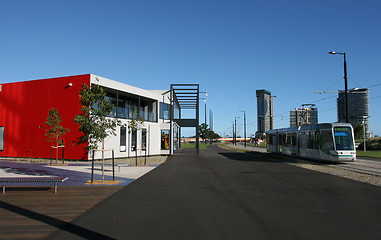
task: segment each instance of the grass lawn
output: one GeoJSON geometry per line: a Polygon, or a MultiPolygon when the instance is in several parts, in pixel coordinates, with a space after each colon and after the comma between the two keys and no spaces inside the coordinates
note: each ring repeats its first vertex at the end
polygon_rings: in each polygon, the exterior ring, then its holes
{"type": "MultiPolygon", "coordinates": [[[[181,148],[195,148],[195,143],[181,143],[181,148]]],[[[199,149],[205,149],[206,147],[204,143],[203,142],[201,143],[200,141],[199,145],[199,149]]],[[[208,142],[207,145],[209,145],[208,142]]]]}
{"type": "Polygon", "coordinates": [[[367,152],[357,150],[356,153],[358,157],[370,157],[381,158],[381,151],[365,151],[367,152]]]}

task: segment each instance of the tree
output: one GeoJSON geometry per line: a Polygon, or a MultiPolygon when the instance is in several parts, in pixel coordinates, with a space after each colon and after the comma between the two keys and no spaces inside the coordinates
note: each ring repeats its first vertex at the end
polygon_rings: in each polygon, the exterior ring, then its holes
{"type": "MultiPolygon", "coordinates": [[[[134,112],[133,116],[136,116],[136,118],[132,118],[128,126],[128,133],[131,134],[134,130],[136,131],[142,128],[143,125],[145,120],[139,114],[136,108],[133,108],[133,112],[134,112]]],[[[136,165],[137,167],[137,151],[135,148],[136,165]]]]}
{"type": "Polygon", "coordinates": [[[101,142],[102,150],[102,182],[104,182],[104,142],[105,138],[111,135],[116,135],[116,127],[122,123],[116,118],[110,117],[110,113],[114,110],[114,106],[106,96],[106,94],[102,87],[96,85],[92,85],[91,88],[84,83],[80,92],[80,98],[81,106],[80,113],[73,118],[75,122],[80,125],[79,130],[84,134],[78,138],[76,142],[79,145],[87,142],[86,150],[96,150],[101,142]]]}
{"type": "Polygon", "coordinates": [[[57,166],[58,156],[58,147],[63,145],[62,136],[71,130],[60,125],[61,121],[62,123],[62,118],[59,112],[56,108],[53,108],[49,110],[47,120],[45,124],[51,127],[47,129],[45,129],[46,133],[45,136],[49,137],[46,141],[50,142],[54,142],[56,146],[56,164],[57,166]]]}
{"type": "Polygon", "coordinates": [[[354,129],[355,140],[356,139],[362,139],[363,137],[363,125],[361,123],[357,123],[354,129]]]}
{"type": "Polygon", "coordinates": [[[206,140],[208,137],[209,132],[208,125],[204,123],[202,123],[199,127],[199,134],[200,136],[204,141],[206,145],[206,140]]]}
{"type": "Polygon", "coordinates": [[[212,130],[209,130],[209,135],[208,133],[209,136],[208,137],[211,141],[215,139],[219,139],[220,137],[220,135],[216,133],[212,130]]]}

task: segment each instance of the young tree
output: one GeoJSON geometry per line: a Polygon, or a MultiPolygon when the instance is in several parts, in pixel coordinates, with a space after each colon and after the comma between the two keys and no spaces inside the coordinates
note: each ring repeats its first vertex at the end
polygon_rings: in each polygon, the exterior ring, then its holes
{"type": "Polygon", "coordinates": [[[58,156],[58,147],[63,145],[62,136],[71,130],[65,128],[59,124],[62,122],[62,118],[59,112],[56,108],[53,108],[49,110],[47,119],[48,120],[44,123],[50,127],[51,128],[45,129],[46,133],[45,136],[49,137],[46,141],[50,142],[54,142],[56,146],[56,164],[57,166],[58,156]]]}
{"type": "Polygon", "coordinates": [[[354,131],[355,139],[358,140],[363,138],[363,125],[361,123],[357,123],[355,127],[354,126],[354,131]]]}
{"type": "Polygon", "coordinates": [[[203,123],[199,126],[199,132],[200,136],[204,141],[206,145],[206,139],[208,138],[209,134],[209,129],[207,124],[203,123]]]}
{"type": "MultiPolygon", "coordinates": [[[[131,134],[134,130],[136,131],[142,128],[145,120],[141,117],[136,108],[133,108],[133,116],[136,116],[136,118],[134,117],[131,119],[128,125],[128,133],[131,134]]],[[[136,165],[137,167],[137,151],[135,148],[136,165]]]]}
{"type": "Polygon", "coordinates": [[[114,110],[114,106],[108,98],[106,98],[106,94],[102,87],[96,85],[92,85],[91,88],[84,83],[80,92],[80,101],[82,106],[79,114],[74,117],[75,122],[80,125],[79,130],[84,134],[78,138],[76,142],[79,145],[87,142],[86,150],[94,150],[98,148],[99,143],[102,143],[102,182],[104,182],[104,142],[105,138],[111,135],[115,135],[116,127],[121,124],[120,120],[109,115],[114,110]]]}
{"type": "Polygon", "coordinates": [[[219,139],[220,138],[219,134],[215,133],[213,130],[209,130],[209,134],[208,138],[212,141],[212,140],[219,139]]]}

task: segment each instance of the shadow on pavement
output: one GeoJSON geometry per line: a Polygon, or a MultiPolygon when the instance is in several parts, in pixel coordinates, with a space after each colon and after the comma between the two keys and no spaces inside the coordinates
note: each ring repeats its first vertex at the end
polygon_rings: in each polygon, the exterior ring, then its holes
{"type": "Polygon", "coordinates": [[[45,223],[52,226],[63,230],[87,239],[114,239],[107,236],[90,230],[71,223],[66,222],[56,218],[51,217],[23,208],[1,201],[0,202],[0,207],[4,209],[20,215],[45,223]]]}

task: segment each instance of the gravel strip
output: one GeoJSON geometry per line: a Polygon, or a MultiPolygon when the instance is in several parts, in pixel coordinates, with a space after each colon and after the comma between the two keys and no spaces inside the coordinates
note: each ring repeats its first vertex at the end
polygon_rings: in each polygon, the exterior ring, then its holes
{"type": "MultiPolygon", "coordinates": [[[[349,179],[374,185],[381,186],[381,177],[373,175],[361,173],[341,168],[331,164],[327,164],[309,161],[302,159],[293,158],[286,156],[269,154],[269,157],[275,157],[278,161],[280,156],[290,162],[285,162],[285,163],[298,167],[329,174],[342,177],[349,179]]],[[[226,149],[238,151],[243,152],[256,152],[254,148],[249,149],[245,149],[240,145],[235,146],[231,144],[222,144],[219,146],[226,149]]]]}
{"type": "Polygon", "coordinates": [[[378,186],[381,186],[381,177],[367,174],[360,173],[336,167],[333,165],[320,165],[312,163],[306,163],[299,162],[295,163],[288,163],[291,165],[311,170],[325,173],[350,179],[361,182],[367,183],[378,186]]]}

